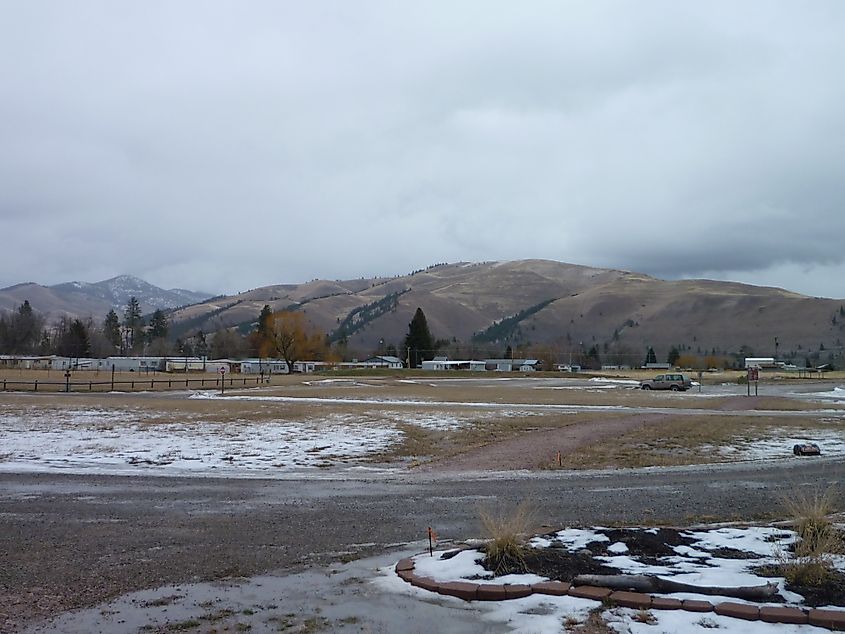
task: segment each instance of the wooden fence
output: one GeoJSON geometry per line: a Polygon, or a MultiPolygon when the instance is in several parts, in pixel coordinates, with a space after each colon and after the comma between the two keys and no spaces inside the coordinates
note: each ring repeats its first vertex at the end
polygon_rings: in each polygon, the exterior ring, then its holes
{"type": "Polygon", "coordinates": [[[234,388],[269,383],[269,377],[224,377],[189,378],[185,379],[173,378],[162,379],[158,378],[148,379],[117,380],[97,381],[71,381],[69,377],[64,381],[14,380],[2,379],[2,391],[57,392],[84,392],[126,390],[130,391],[143,390],[194,388],[211,388],[220,389],[223,393],[226,387],[234,388]]]}

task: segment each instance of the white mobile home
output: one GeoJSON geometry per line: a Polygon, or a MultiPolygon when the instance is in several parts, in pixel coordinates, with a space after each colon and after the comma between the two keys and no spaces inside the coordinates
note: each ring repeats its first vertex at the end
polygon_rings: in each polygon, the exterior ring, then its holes
{"type": "Polygon", "coordinates": [[[253,358],[244,360],[240,362],[240,371],[244,374],[258,374],[262,373],[266,375],[271,374],[287,374],[289,371],[286,361],[275,359],[257,359],[253,358]]]}
{"type": "Polygon", "coordinates": [[[359,363],[360,367],[371,368],[379,368],[400,369],[404,367],[402,360],[394,356],[385,356],[377,356],[371,357],[359,363]]]}
{"type": "Polygon", "coordinates": [[[746,369],[751,368],[755,368],[759,369],[766,368],[776,368],[784,365],[777,363],[773,357],[761,357],[757,358],[750,357],[746,358],[744,366],[746,369]]]}
{"type": "Polygon", "coordinates": [[[165,369],[166,357],[110,357],[106,359],[108,370],[113,366],[116,371],[143,372],[152,372],[165,369]]]}

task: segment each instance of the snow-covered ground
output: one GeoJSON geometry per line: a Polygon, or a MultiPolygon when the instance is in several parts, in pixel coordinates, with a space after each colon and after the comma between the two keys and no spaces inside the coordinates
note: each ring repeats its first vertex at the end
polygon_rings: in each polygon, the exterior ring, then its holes
{"type": "Polygon", "coordinates": [[[833,390],[825,392],[815,392],[802,395],[805,398],[831,404],[845,405],[845,387],[836,386],[833,390]]]}
{"type": "MultiPolygon", "coordinates": [[[[139,409],[73,408],[5,410],[0,406],[0,471],[55,471],[123,474],[140,472],[161,475],[214,475],[231,477],[268,476],[294,471],[321,469],[374,469],[367,461],[372,455],[386,450],[403,439],[405,426],[410,425],[432,430],[450,431],[505,418],[539,416],[542,412],[520,409],[452,411],[442,410],[405,411],[379,408],[352,413],[328,413],[299,420],[238,420],[225,422],[196,414],[185,415],[139,409]]],[[[211,398],[206,392],[200,398],[211,398]]]]}
{"type": "MultiPolygon", "coordinates": [[[[310,413],[291,419],[282,415],[266,420],[221,420],[213,415],[181,414],[178,408],[159,412],[138,408],[75,408],[69,405],[24,408],[0,405],[0,471],[44,471],[213,475],[233,477],[267,477],[314,469],[385,469],[371,465],[371,457],[402,441],[409,426],[445,432],[492,424],[510,418],[571,415],[581,412],[663,411],[658,408],[639,408],[530,403],[499,403],[492,401],[455,402],[374,398],[338,398],[273,396],[256,389],[221,395],[215,391],[172,393],[169,398],[265,403],[271,412],[277,404],[282,412],[290,404],[307,405],[310,413]]],[[[845,455],[845,430],[841,411],[830,411],[817,427],[802,430],[786,426],[769,430],[760,438],[738,436],[728,445],[703,449],[724,461],[765,460],[790,457],[794,443],[813,442],[819,445],[823,456],[845,455]]],[[[628,386],[627,380],[584,381],[589,386],[628,386]]],[[[334,383],[355,386],[355,379],[323,379],[334,383]]],[[[838,387],[829,394],[840,395],[845,391],[838,387]]],[[[688,410],[669,409],[678,415],[688,410]]]]}
{"type": "MultiPolygon", "coordinates": [[[[595,557],[626,574],[648,574],[688,584],[725,588],[764,585],[768,582],[776,582],[782,602],[754,605],[770,605],[804,607],[802,596],[784,589],[784,579],[757,576],[752,570],[758,566],[779,563],[797,536],[791,531],[770,527],[751,527],[688,531],[682,534],[693,541],[690,545],[674,546],[674,555],[643,561],[630,554],[626,543],[618,542],[606,546],[609,555],[595,557]],[[725,548],[756,554],[757,558],[741,559],[719,557],[719,550],[725,548]]],[[[652,610],[646,623],[641,611],[621,608],[603,610],[602,616],[612,629],[622,634],[694,632],[704,632],[714,629],[731,634],[769,632],[809,633],[818,631],[816,627],[743,621],[713,614],[652,610]]],[[[575,624],[586,620],[590,611],[599,606],[595,601],[535,594],[525,598],[500,602],[490,606],[479,607],[486,621],[506,623],[519,632],[560,632],[563,623],[575,624]]],[[[473,583],[534,583],[546,579],[535,575],[512,575],[496,578],[479,564],[485,555],[477,550],[465,550],[445,559],[424,553],[414,557],[416,574],[442,581],[465,581],[473,583]]],[[[611,541],[601,528],[591,529],[566,529],[552,535],[533,539],[530,545],[535,548],[562,547],[574,552],[591,543],[611,541]]],[[[381,585],[387,590],[424,597],[432,593],[412,587],[385,569],[381,585]]],[[[692,593],[674,593],[659,596],[710,601],[716,603],[724,601],[750,603],[740,599],[692,593]]],[[[837,567],[845,571],[845,557],[839,556],[835,561],[837,567]]],[[[627,529],[633,531],[657,532],[657,529],[627,529]]]]}
{"type": "Polygon", "coordinates": [[[383,450],[401,438],[402,433],[389,424],[365,424],[354,415],[330,414],[311,421],[271,421],[255,422],[244,420],[224,422],[196,418],[173,422],[160,422],[162,415],[145,411],[101,409],[0,412],[0,471],[47,471],[51,470],[111,473],[137,473],[211,475],[258,475],[294,469],[347,465],[374,452],[383,450]]]}
{"type": "Polygon", "coordinates": [[[768,431],[766,437],[755,439],[735,438],[732,444],[710,449],[732,460],[761,460],[778,458],[790,455],[795,444],[812,443],[817,444],[823,456],[832,456],[845,455],[845,431],[838,429],[824,429],[816,428],[797,433],[795,429],[785,428],[775,428],[768,431]]]}

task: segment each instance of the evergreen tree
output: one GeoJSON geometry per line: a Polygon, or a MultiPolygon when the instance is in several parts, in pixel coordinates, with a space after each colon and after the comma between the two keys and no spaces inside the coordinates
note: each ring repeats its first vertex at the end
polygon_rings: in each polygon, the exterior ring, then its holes
{"type": "Polygon", "coordinates": [[[201,330],[197,334],[194,339],[194,352],[196,356],[203,358],[207,357],[209,353],[209,347],[207,342],[205,333],[201,330]]]}
{"type": "Polygon", "coordinates": [[[411,367],[419,367],[421,360],[431,360],[436,354],[434,339],[428,327],[426,318],[421,308],[418,307],[412,320],[409,324],[409,329],[404,341],[404,345],[409,355],[411,367]]]}
{"type": "Polygon", "coordinates": [[[119,319],[113,308],[108,312],[103,323],[103,333],[107,341],[115,350],[119,350],[121,345],[121,332],[119,319]]]}
{"type": "Polygon", "coordinates": [[[60,321],[57,328],[56,347],[55,354],[71,358],[90,357],[90,341],[87,326],[79,319],[70,320],[64,316],[60,321]]]}
{"type": "MultiPolygon", "coordinates": [[[[667,358],[667,362],[672,366],[674,366],[680,357],[680,353],[676,347],[672,346],[668,354],[667,358]]],[[[701,352],[699,347],[699,353],[701,352]]]]}
{"type": "Polygon", "coordinates": [[[587,354],[587,364],[590,369],[601,369],[601,361],[599,351],[597,346],[593,345],[589,350],[587,354]]]}
{"type": "Polygon", "coordinates": [[[39,345],[41,332],[44,325],[44,319],[33,310],[27,299],[17,310],[9,316],[0,315],[0,352],[11,354],[30,354],[36,351],[39,345]]]}
{"type": "Polygon", "coordinates": [[[264,356],[264,353],[272,349],[274,318],[274,314],[269,305],[265,304],[262,309],[258,317],[257,328],[249,335],[248,340],[250,344],[252,354],[260,357],[264,356]]]}
{"type": "Polygon", "coordinates": [[[645,364],[653,364],[657,363],[656,359],[656,355],[653,347],[649,347],[647,353],[645,364]]]}
{"type": "Polygon", "coordinates": [[[128,353],[140,350],[143,344],[143,322],[140,305],[136,297],[132,295],[124,311],[124,321],[123,323],[125,330],[124,351],[128,353]]]}
{"type": "Polygon", "coordinates": [[[273,321],[272,320],[273,312],[269,305],[265,304],[259,314],[257,330],[262,339],[266,339],[271,333],[273,321]]]}
{"type": "Polygon", "coordinates": [[[167,317],[161,309],[156,309],[151,317],[148,332],[148,336],[150,341],[161,338],[166,338],[168,333],[168,328],[167,317]]]}

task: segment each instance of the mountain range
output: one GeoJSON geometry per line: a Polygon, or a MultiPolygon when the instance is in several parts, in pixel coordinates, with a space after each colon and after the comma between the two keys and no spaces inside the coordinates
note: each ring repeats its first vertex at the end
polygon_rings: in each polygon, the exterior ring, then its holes
{"type": "Polygon", "coordinates": [[[143,312],[151,312],[157,309],[168,310],[208,299],[212,294],[179,289],[165,290],[134,276],[121,275],[95,283],[79,282],[68,282],[50,286],[45,286],[31,282],[23,283],[0,289],[0,310],[14,310],[26,300],[38,311],[52,320],[64,315],[84,318],[91,317],[100,322],[110,310],[115,309],[119,316],[131,297],[137,297],[143,312]]]}
{"type": "Polygon", "coordinates": [[[0,290],[0,309],[13,310],[27,298],[35,309],[52,319],[62,314],[100,319],[112,308],[121,309],[134,294],[146,312],[159,308],[168,310],[172,334],[183,337],[199,330],[209,333],[235,327],[246,333],[254,326],[265,303],[275,310],[300,310],[315,327],[354,350],[366,353],[393,345],[400,348],[416,308],[422,308],[434,337],[470,352],[473,347],[491,352],[512,346],[548,345],[563,354],[595,347],[602,352],[626,350],[638,355],[650,346],[663,358],[671,346],[697,354],[742,352],[749,355],[831,359],[841,358],[845,336],[845,300],[810,297],[778,288],[708,280],[664,280],[635,272],[590,267],[545,260],[440,264],[400,276],[271,285],[228,296],[216,296],[178,289],[164,290],[127,275],[92,284],[74,282],[52,286],[21,284],[0,290]]]}
{"type": "Polygon", "coordinates": [[[663,280],[634,272],[588,267],[545,260],[442,264],[400,276],[273,285],[180,308],[170,316],[175,328],[184,333],[199,329],[209,332],[238,325],[245,331],[253,326],[265,303],[275,311],[290,309],[301,310],[314,325],[335,340],[345,340],[351,349],[364,351],[381,349],[390,344],[400,347],[417,306],[423,309],[433,337],[489,350],[504,349],[506,345],[548,344],[561,352],[597,347],[601,350],[626,349],[639,353],[652,345],[661,357],[673,346],[698,354],[736,352],[802,358],[821,351],[823,358],[841,354],[845,334],[845,300],[814,298],[782,289],[708,280],[663,280]]]}

